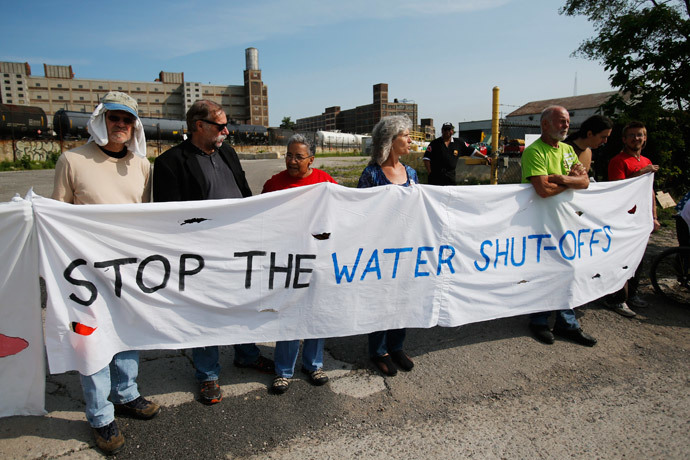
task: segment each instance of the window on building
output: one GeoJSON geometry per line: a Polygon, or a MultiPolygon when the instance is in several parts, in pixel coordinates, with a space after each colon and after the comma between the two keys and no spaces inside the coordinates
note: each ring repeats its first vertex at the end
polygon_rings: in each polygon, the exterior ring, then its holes
{"type": "Polygon", "coordinates": [[[9,74],[4,74],[4,77],[9,77],[9,74]]]}
{"type": "Polygon", "coordinates": [[[9,104],[13,103],[12,102],[11,98],[10,100],[9,98],[6,102],[9,104]]]}
{"type": "Polygon", "coordinates": [[[20,74],[16,74],[17,79],[18,78],[21,78],[21,75],[20,74]]]}
{"type": "Polygon", "coordinates": [[[6,93],[6,97],[11,97],[12,96],[11,93],[6,93]]]}
{"type": "Polygon", "coordinates": [[[118,86],[118,90],[122,90],[122,87],[120,86],[118,86]]]}
{"type": "Polygon", "coordinates": [[[35,85],[36,87],[40,87],[41,86],[40,83],[36,83],[35,85]]]}
{"type": "Polygon", "coordinates": [[[83,88],[83,85],[80,84],[79,86],[78,84],[78,88],[81,89],[83,88]]]}
{"type": "Polygon", "coordinates": [[[19,97],[24,97],[24,94],[23,93],[19,93],[18,96],[19,97]]]}
{"type": "Polygon", "coordinates": [[[16,82],[19,86],[22,82],[20,80],[17,80],[16,82]]]}
{"type": "Polygon", "coordinates": [[[5,87],[6,92],[7,91],[10,91],[11,89],[11,87],[7,86],[9,87],[5,87]]]}
{"type": "Polygon", "coordinates": [[[155,102],[158,103],[159,101],[159,99],[155,99],[155,102]]]}
{"type": "Polygon", "coordinates": [[[84,97],[79,97],[79,100],[84,100],[84,97]]]}
{"type": "Polygon", "coordinates": [[[137,91],[141,91],[141,88],[139,87],[136,88],[137,91]]]}
{"type": "Polygon", "coordinates": [[[58,88],[62,88],[62,84],[57,84],[57,86],[58,88]]]}
{"type": "Polygon", "coordinates": [[[43,96],[39,95],[38,94],[37,99],[42,99],[42,97],[43,96]]]}
{"type": "Polygon", "coordinates": [[[10,84],[10,80],[5,80],[4,83],[6,84],[10,84]]]}
{"type": "Polygon", "coordinates": [[[103,89],[103,86],[99,85],[98,88],[99,89],[103,89]]]}
{"type": "Polygon", "coordinates": [[[63,100],[63,96],[58,96],[58,98],[59,100],[63,100]]]}
{"type": "Polygon", "coordinates": [[[154,88],[154,92],[155,90],[157,93],[158,89],[159,88],[154,88]]]}

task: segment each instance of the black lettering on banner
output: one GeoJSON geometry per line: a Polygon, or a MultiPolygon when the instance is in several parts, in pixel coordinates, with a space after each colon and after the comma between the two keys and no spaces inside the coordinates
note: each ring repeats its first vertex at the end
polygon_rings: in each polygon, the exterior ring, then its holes
{"type": "Polygon", "coordinates": [[[275,264],[275,259],[276,253],[271,251],[270,267],[269,274],[269,289],[273,289],[274,280],[274,276],[275,272],[279,272],[286,273],[285,283],[284,287],[287,288],[290,286],[290,281],[292,269],[293,258],[293,254],[288,254],[288,260],[287,267],[277,267],[275,264]]]}
{"type": "Polygon", "coordinates": [[[72,271],[77,267],[82,265],[86,265],[88,263],[83,259],[76,259],[70,263],[63,273],[64,278],[70,283],[76,286],[83,286],[91,293],[91,297],[87,300],[82,300],[73,293],[68,296],[73,301],[84,306],[89,306],[96,300],[98,293],[96,286],[89,281],[76,279],[71,276],[72,271]]]}
{"type": "Polygon", "coordinates": [[[115,273],[114,292],[117,297],[121,297],[122,279],[120,270],[120,266],[127,264],[135,263],[139,260],[136,258],[124,258],[120,259],[115,259],[107,261],[99,262],[95,262],[94,265],[95,268],[102,268],[113,267],[115,273]]]}
{"type": "Polygon", "coordinates": [[[267,252],[263,251],[249,251],[245,252],[235,252],[234,255],[236,257],[247,257],[247,266],[245,280],[245,288],[248,289],[251,287],[251,277],[253,261],[254,256],[265,256],[267,252]]]}
{"type": "Polygon", "coordinates": [[[138,268],[136,278],[136,282],[140,289],[145,293],[152,293],[166,286],[170,276],[171,269],[169,261],[161,255],[151,255],[141,262],[138,268]],[[163,264],[164,274],[162,282],[158,285],[150,288],[144,285],[143,280],[143,274],[144,270],[149,263],[157,260],[163,264]]]}
{"type": "Polygon", "coordinates": [[[309,286],[309,283],[303,284],[299,283],[299,273],[310,273],[314,270],[310,268],[301,268],[301,259],[315,259],[317,255],[311,254],[296,254],[296,258],[295,275],[293,284],[293,288],[296,289],[301,288],[305,288],[309,286]]]}
{"type": "Polygon", "coordinates": [[[185,276],[189,276],[194,275],[200,272],[205,266],[205,262],[202,256],[194,254],[183,254],[180,256],[179,269],[179,291],[181,292],[185,290],[185,276]],[[186,269],[186,261],[189,259],[193,259],[197,260],[198,264],[196,268],[189,270],[186,269]]]}

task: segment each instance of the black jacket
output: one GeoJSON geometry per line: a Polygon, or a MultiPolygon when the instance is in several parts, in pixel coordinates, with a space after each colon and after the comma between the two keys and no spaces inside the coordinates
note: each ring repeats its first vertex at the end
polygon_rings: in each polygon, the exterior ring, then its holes
{"type": "MultiPolygon", "coordinates": [[[[189,139],[166,151],[155,160],[153,174],[153,202],[176,201],[205,200],[207,187],[206,180],[195,156],[198,150],[189,139]]],[[[252,195],[238,157],[234,149],[224,142],[219,150],[219,154],[223,161],[230,167],[238,187],[244,198],[252,195]]]]}

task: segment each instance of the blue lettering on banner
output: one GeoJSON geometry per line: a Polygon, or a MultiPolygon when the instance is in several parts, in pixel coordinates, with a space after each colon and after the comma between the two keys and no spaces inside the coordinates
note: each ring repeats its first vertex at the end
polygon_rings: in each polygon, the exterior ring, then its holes
{"type": "MultiPolygon", "coordinates": [[[[453,264],[453,260],[456,255],[456,249],[450,245],[440,245],[438,249],[436,267],[433,266],[434,260],[426,257],[425,253],[434,252],[436,248],[431,246],[422,246],[417,248],[417,255],[414,261],[414,278],[427,277],[434,273],[439,277],[445,271],[455,275],[456,270],[453,264]]],[[[379,249],[373,249],[367,263],[359,276],[359,281],[364,281],[368,274],[375,273],[377,281],[390,274],[390,279],[396,279],[400,269],[404,269],[406,260],[401,258],[401,254],[413,252],[414,247],[402,247],[398,248],[386,248],[382,250],[383,254],[394,256],[390,273],[386,264],[386,259],[380,259],[379,249]]],[[[340,284],[345,280],[348,284],[354,281],[357,275],[357,271],[364,252],[364,248],[359,248],[353,265],[339,264],[337,253],[332,253],[332,259],[336,284],[340,284]]]]}
{"type": "Polygon", "coordinates": [[[495,270],[500,265],[504,267],[520,267],[531,260],[537,263],[541,262],[543,252],[552,251],[564,259],[570,261],[587,257],[587,250],[582,251],[585,246],[589,246],[589,257],[595,257],[598,248],[605,254],[611,249],[612,239],[611,227],[607,225],[601,228],[583,228],[576,231],[566,230],[558,239],[557,244],[548,244],[555,240],[552,234],[533,234],[525,236],[482,241],[479,248],[479,258],[473,261],[474,268],[478,271],[486,271],[491,264],[495,270]],[[519,244],[521,238],[521,248],[516,248],[516,238],[519,244]],[[516,255],[521,253],[520,260],[516,260],[516,255]],[[530,244],[529,240],[535,240],[534,244],[530,244]],[[599,237],[603,235],[605,239],[599,237]]]}

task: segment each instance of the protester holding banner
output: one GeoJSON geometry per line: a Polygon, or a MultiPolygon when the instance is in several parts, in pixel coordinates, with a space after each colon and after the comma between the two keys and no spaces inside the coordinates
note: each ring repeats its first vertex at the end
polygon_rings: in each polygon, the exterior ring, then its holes
{"type": "MultiPolygon", "coordinates": [[[[274,175],[264,184],[262,193],[266,193],[325,182],[337,183],[329,174],[324,171],[311,167],[314,161],[314,146],[306,137],[300,134],[295,134],[289,138],[287,145],[287,152],[285,156],[286,170],[274,175]]],[[[293,377],[301,340],[277,341],[274,354],[275,364],[275,376],[271,389],[276,394],[284,394],[289,388],[289,379],[293,377]]],[[[305,339],[303,344],[302,361],[302,372],[308,376],[310,383],[316,386],[321,386],[328,382],[328,377],[322,369],[323,363],[323,351],[325,339],[305,339]]]]}
{"type": "MultiPolygon", "coordinates": [[[[154,161],[153,200],[157,202],[166,201],[184,201],[235,198],[247,197],[252,195],[238,157],[234,149],[223,141],[229,133],[227,126],[227,117],[221,105],[209,100],[201,100],[195,102],[186,113],[187,125],[191,138],[165,152],[154,161]]],[[[192,353],[196,377],[200,385],[200,402],[209,405],[218,403],[223,399],[218,381],[220,370],[218,346],[211,346],[202,348],[193,348],[192,353]]],[[[260,355],[259,347],[253,344],[234,345],[235,353],[234,366],[239,367],[252,368],[264,373],[272,374],[274,370],[274,362],[260,355]]]]}
{"type": "MultiPolygon", "coordinates": [[[[418,183],[418,177],[414,169],[400,162],[400,157],[408,154],[411,142],[410,134],[411,122],[406,115],[385,116],[377,123],[372,132],[372,157],[368,165],[364,170],[359,179],[358,188],[365,188],[386,185],[395,185],[408,186],[418,183]]],[[[368,337],[369,353],[372,361],[383,374],[393,376],[397,374],[396,365],[405,371],[410,371],[415,365],[403,350],[403,344],[406,334],[406,329],[397,329],[393,330],[371,332],[368,337]]]]}
{"type": "MultiPolygon", "coordinates": [[[[116,204],[148,202],[150,198],[150,164],[146,157],[146,147],[143,128],[137,114],[137,102],[127,94],[119,92],[108,92],[89,119],[87,127],[91,137],[87,144],[62,154],[56,163],[53,199],[74,204],[116,204]]],[[[138,373],[139,351],[124,351],[116,354],[108,366],[91,375],[80,375],[86,406],[86,417],[93,429],[97,446],[107,454],[115,453],[121,449],[125,441],[114,418],[115,413],[127,415],[142,419],[150,419],[158,414],[161,406],[140,396],[136,381],[138,373]]],[[[74,330],[75,335],[81,333],[78,327],[83,325],[78,323],[74,330]]]]}
{"type": "Polygon", "coordinates": [[[584,121],[581,125],[579,131],[571,134],[566,138],[564,142],[572,146],[580,161],[583,165],[585,170],[589,172],[592,162],[592,149],[597,149],[606,143],[612,131],[613,125],[612,121],[607,117],[600,115],[593,115],[584,121]]]}
{"type": "MultiPolygon", "coordinates": [[[[541,117],[541,137],[525,149],[522,156],[522,183],[531,183],[538,195],[545,199],[559,194],[570,189],[586,189],[590,185],[587,172],[578,159],[571,146],[563,142],[566,138],[570,122],[569,112],[564,107],[550,106],[543,110],[541,117]]],[[[556,311],[556,321],[552,331],[548,323],[551,312],[532,313],[530,320],[530,327],[536,339],[547,344],[553,344],[555,340],[554,334],[567,338],[586,346],[593,346],[598,342],[595,338],[583,332],[572,308],[556,311]]]]}
{"type": "MultiPolygon", "coordinates": [[[[623,150],[611,159],[608,166],[608,179],[612,181],[630,178],[649,173],[656,173],[660,167],[654,164],[647,158],[640,154],[646,145],[647,133],[645,125],[637,121],[633,121],[624,127],[622,132],[623,150]]],[[[607,297],[606,302],[610,308],[625,317],[633,317],[637,315],[627,304],[637,307],[645,307],[648,303],[636,295],[642,270],[642,263],[640,263],[632,276],[621,290],[607,297]]],[[[652,189],[653,231],[657,231],[661,226],[657,218],[655,193],[652,189]]]]}

